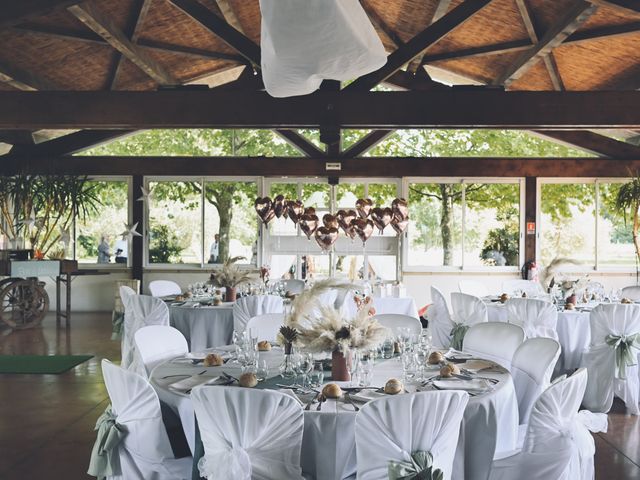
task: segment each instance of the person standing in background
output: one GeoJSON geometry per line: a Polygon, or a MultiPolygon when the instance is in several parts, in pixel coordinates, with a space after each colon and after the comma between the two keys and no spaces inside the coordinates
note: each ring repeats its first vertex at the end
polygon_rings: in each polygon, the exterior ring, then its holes
{"type": "Polygon", "coordinates": [[[102,264],[109,263],[111,254],[110,253],[110,248],[107,237],[108,236],[104,235],[101,237],[101,241],[98,247],[98,256],[97,263],[102,264]]]}
{"type": "Polygon", "coordinates": [[[209,263],[219,263],[219,234],[215,234],[214,237],[214,241],[211,245],[210,250],[210,256],[208,262],[209,263]]]}

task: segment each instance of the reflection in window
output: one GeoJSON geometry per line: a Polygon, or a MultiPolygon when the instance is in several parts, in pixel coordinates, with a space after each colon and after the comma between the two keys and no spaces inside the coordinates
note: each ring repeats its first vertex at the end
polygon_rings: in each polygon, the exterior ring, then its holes
{"type": "MultiPolygon", "coordinates": [[[[296,235],[298,230],[296,225],[289,219],[283,215],[279,218],[274,218],[269,224],[271,235],[296,235]]],[[[286,201],[298,199],[297,187],[297,183],[275,183],[271,185],[269,196],[273,201],[278,195],[282,195],[286,201]]]]}
{"type": "Polygon", "coordinates": [[[616,198],[622,184],[618,183],[611,184],[597,183],[598,193],[598,235],[597,239],[598,251],[598,267],[629,267],[636,264],[636,257],[633,238],[632,218],[627,218],[625,223],[624,217],[615,207],[616,198]]]}
{"type": "MultiPolygon", "coordinates": [[[[97,199],[96,210],[88,210],[83,220],[79,217],[76,223],[76,259],[81,263],[121,264],[126,266],[129,248],[128,241],[121,238],[121,234],[128,222],[128,185],[126,181],[89,181],[94,187],[94,192],[97,199]]],[[[140,226],[137,231],[141,231],[140,226]]]]}

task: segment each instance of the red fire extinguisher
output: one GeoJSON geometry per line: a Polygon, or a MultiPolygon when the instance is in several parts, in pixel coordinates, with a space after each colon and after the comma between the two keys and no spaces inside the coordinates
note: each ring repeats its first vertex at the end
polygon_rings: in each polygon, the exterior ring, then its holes
{"type": "Polygon", "coordinates": [[[521,272],[522,278],[526,280],[530,280],[537,281],[538,279],[538,275],[536,263],[533,261],[527,261],[523,266],[521,272]]]}

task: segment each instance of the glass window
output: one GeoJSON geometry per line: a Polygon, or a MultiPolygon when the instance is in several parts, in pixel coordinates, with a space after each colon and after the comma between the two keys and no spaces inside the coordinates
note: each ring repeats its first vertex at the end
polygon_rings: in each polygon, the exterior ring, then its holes
{"type": "Polygon", "coordinates": [[[246,263],[257,264],[258,238],[258,219],[253,206],[254,201],[258,195],[257,182],[236,182],[218,181],[212,182],[206,181],[205,186],[205,263],[222,263],[229,258],[240,256],[245,258],[237,263],[246,263]]]}
{"type": "Polygon", "coordinates": [[[632,217],[626,219],[615,207],[616,198],[622,183],[598,183],[598,235],[597,239],[598,251],[598,267],[610,268],[614,267],[633,266],[637,263],[633,239],[632,217]]]}
{"type": "MultiPolygon", "coordinates": [[[[289,219],[283,215],[279,218],[275,218],[269,223],[269,227],[271,235],[297,235],[298,230],[296,225],[289,219]]],[[[286,201],[292,200],[293,201],[298,199],[297,187],[297,183],[273,183],[270,188],[269,195],[273,201],[278,195],[282,195],[286,201]]]]}
{"type": "MultiPolygon", "coordinates": [[[[122,239],[121,235],[128,221],[128,183],[123,180],[93,180],[88,182],[87,188],[92,188],[97,201],[95,210],[89,209],[85,214],[77,216],[75,247],[76,259],[81,263],[120,264],[126,267],[128,259],[129,243],[127,239],[122,239]]],[[[142,232],[141,226],[138,226],[138,232],[142,232]]]]}
{"type": "Polygon", "coordinates": [[[595,213],[596,185],[592,183],[580,183],[570,184],[551,183],[541,185],[541,196],[540,200],[541,216],[541,228],[540,244],[541,260],[543,264],[547,265],[556,258],[567,258],[591,268],[595,268],[595,246],[596,220],[595,213]]]}
{"type": "Polygon", "coordinates": [[[150,264],[200,264],[202,260],[202,212],[201,207],[202,185],[201,181],[151,181],[149,185],[150,197],[148,207],[149,211],[148,258],[150,264]]]}

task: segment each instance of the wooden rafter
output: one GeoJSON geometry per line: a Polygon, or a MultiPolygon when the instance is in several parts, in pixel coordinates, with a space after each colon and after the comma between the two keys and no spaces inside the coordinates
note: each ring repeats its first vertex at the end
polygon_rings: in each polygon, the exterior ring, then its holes
{"type": "Polygon", "coordinates": [[[19,90],[25,91],[44,90],[53,90],[58,89],[52,83],[38,76],[26,71],[18,69],[7,63],[0,61],[0,81],[9,85],[19,90]]]}
{"type": "Polygon", "coordinates": [[[230,25],[240,32],[246,35],[246,33],[243,28],[234,8],[228,0],[215,0],[218,6],[222,15],[229,25],[230,25]]]}
{"type": "Polygon", "coordinates": [[[278,129],[274,131],[293,146],[309,157],[322,157],[326,153],[298,133],[292,130],[278,129]]]}
{"type": "Polygon", "coordinates": [[[463,24],[476,13],[487,5],[492,0],[466,0],[443,17],[426,28],[402,46],[388,56],[386,64],[378,70],[359,78],[343,89],[350,90],[366,91],[376,86],[423,52],[430,46],[463,24]]]}
{"type": "Polygon", "coordinates": [[[18,145],[26,145],[26,146],[34,144],[34,138],[32,132],[27,130],[4,130],[0,132],[0,142],[1,142],[13,145],[14,147],[18,145]]]}
{"type": "MultiPolygon", "coordinates": [[[[234,176],[244,175],[248,172],[262,176],[326,176],[337,172],[326,170],[327,157],[196,157],[192,156],[172,157],[141,156],[127,157],[109,156],[105,157],[81,156],[57,157],[53,156],[39,157],[3,156],[0,165],[4,174],[8,175],[20,172],[46,174],[51,173],[85,175],[224,175],[234,176]]],[[[366,177],[445,176],[468,177],[478,176],[478,172],[489,172],[498,177],[566,177],[569,171],[572,177],[629,177],[629,169],[640,171],[640,159],[554,158],[433,157],[356,157],[343,162],[339,173],[340,177],[366,177]]]]}
{"type": "Polygon", "coordinates": [[[640,147],[599,134],[589,131],[543,131],[535,130],[531,132],[545,138],[598,155],[610,158],[631,159],[640,158],[640,147]]]}
{"type": "Polygon", "coordinates": [[[300,97],[274,98],[263,92],[251,92],[231,90],[113,91],[72,92],[64,91],[38,92],[0,92],[0,129],[82,128],[131,129],[162,128],[316,128],[335,125],[344,128],[449,128],[578,129],[607,128],[640,129],[640,91],[613,91],[553,92],[519,91],[505,92],[492,89],[452,89],[445,90],[400,92],[320,92],[300,97]]]}
{"type": "Polygon", "coordinates": [[[84,24],[107,41],[113,47],[129,60],[137,66],[150,77],[159,84],[164,85],[168,85],[177,84],[178,82],[163,66],[152,58],[138,46],[131,42],[125,33],[120,29],[106,16],[97,10],[93,4],[89,3],[84,3],[81,5],[76,5],[69,7],[69,11],[84,24]]]}
{"type": "Polygon", "coordinates": [[[77,0],[15,0],[3,2],[0,12],[0,28],[11,26],[21,22],[27,19],[47,14],[55,10],[68,7],[81,2],[77,0]]]}
{"type": "MultiPolygon", "coordinates": [[[[439,0],[433,13],[427,24],[427,27],[444,16],[449,8],[452,0],[439,0]]],[[[425,50],[412,60],[407,67],[407,71],[411,73],[415,74],[419,67],[423,65],[423,58],[427,51],[425,50]]]]}
{"type": "Polygon", "coordinates": [[[391,42],[397,47],[398,47],[404,44],[402,40],[397,34],[380,16],[373,6],[369,4],[367,0],[361,0],[361,4],[371,22],[379,31],[384,33],[391,42]]]}
{"type": "Polygon", "coordinates": [[[573,5],[544,35],[531,49],[522,53],[516,60],[504,73],[494,80],[493,84],[508,86],[514,81],[518,79],[536,63],[554,48],[559,45],[594,13],[597,7],[582,0],[577,0],[573,5]]]}
{"type": "Polygon", "coordinates": [[[628,13],[636,14],[640,13],[640,2],[637,0],[589,0],[592,4],[614,8],[624,13],[630,14],[628,13]]]}
{"type": "Polygon", "coordinates": [[[132,130],[123,131],[117,130],[83,130],[66,135],[44,142],[26,147],[20,146],[11,150],[11,154],[26,156],[56,156],[71,155],[78,152],[136,133],[132,130]]]}
{"type": "Polygon", "coordinates": [[[359,157],[374,147],[394,132],[393,130],[374,130],[362,138],[341,153],[341,158],[350,158],[359,157]]]}

